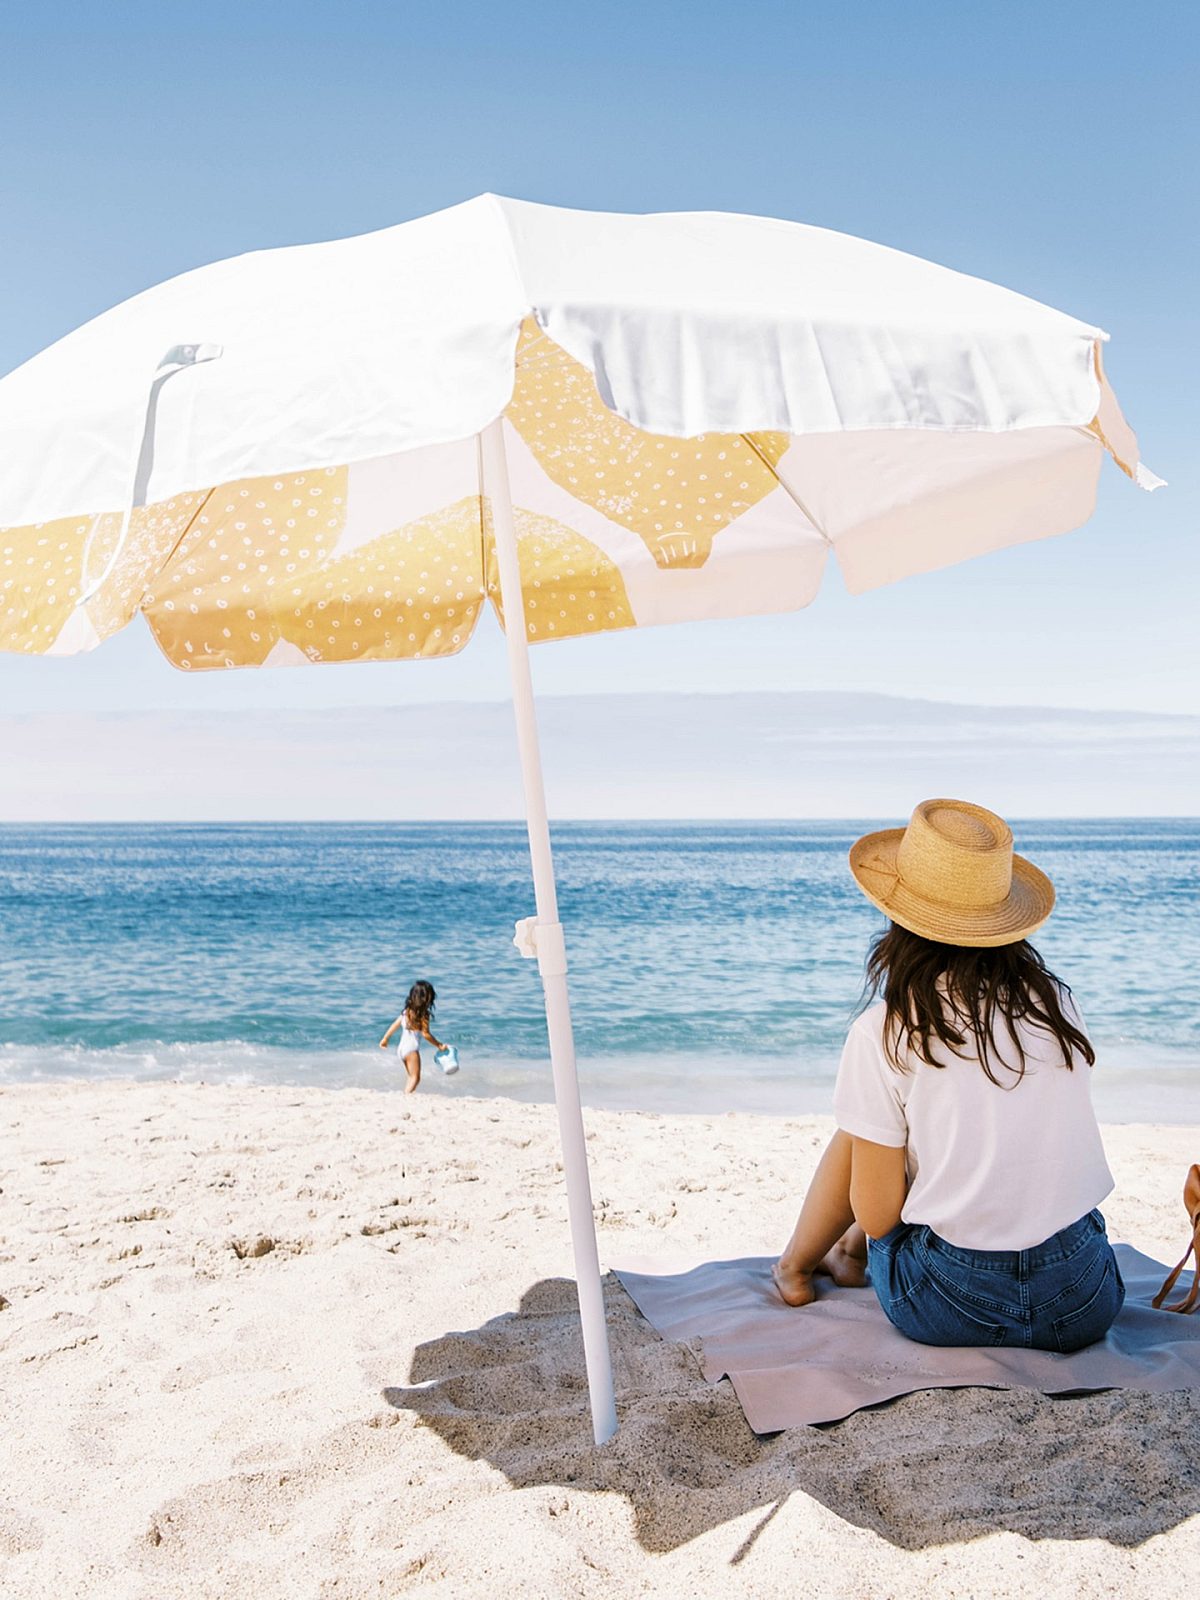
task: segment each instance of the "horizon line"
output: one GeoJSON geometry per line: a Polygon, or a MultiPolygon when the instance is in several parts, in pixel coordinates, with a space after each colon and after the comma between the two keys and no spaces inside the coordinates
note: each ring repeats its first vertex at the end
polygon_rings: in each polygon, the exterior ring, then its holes
{"type": "MultiPolygon", "coordinates": [[[[454,826],[489,827],[526,827],[525,815],[480,818],[470,817],[264,817],[218,818],[156,817],[31,819],[0,817],[0,826],[33,828],[159,826],[214,827],[319,827],[324,826],[371,827],[454,826]]],[[[873,824],[889,820],[886,816],[865,814],[856,815],[744,817],[722,816],[678,816],[550,817],[550,826],[683,825],[763,827],[803,824],[873,824]]],[[[1018,823],[1069,822],[1101,825],[1119,823],[1183,823],[1200,825],[1200,814],[1156,813],[1081,814],[1077,813],[1014,813],[1009,820],[1018,823]]]]}

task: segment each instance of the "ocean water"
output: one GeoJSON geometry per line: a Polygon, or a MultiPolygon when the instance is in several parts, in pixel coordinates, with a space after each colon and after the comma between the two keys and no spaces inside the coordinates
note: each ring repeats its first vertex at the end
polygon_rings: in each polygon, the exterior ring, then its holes
{"type": "MultiPolygon", "coordinates": [[[[534,911],[524,834],[520,824],[0,826],[0,1082],[98,1076],[396,1088],[404,1076],[394,1054],[377,1049],[413,978],[429,977],[439,992],[435,1032],[459,1046],[462,1072],[445,1079],[427,1057],[423,1092],[551,1098],[539,976],[511,945],[513,921],[534,911]]],[[[567,824],[554,829],[562,917],[567,930],[575,1027],[585,1103],[659,1110],[826,1110],[841,1040],[860,999],[864,951],[882,919],[856,890],[844,864],[849,843],[871,823],[567,824]]],[[[1059,907],[1037,942],[1052,967],[1072,984],[1101,1055],[1094,1084],[1102,1116],[1200,1122],[1200,821],[1033,822],[1016,826],[1018,845],[1056,880],[1059,907]]]]}

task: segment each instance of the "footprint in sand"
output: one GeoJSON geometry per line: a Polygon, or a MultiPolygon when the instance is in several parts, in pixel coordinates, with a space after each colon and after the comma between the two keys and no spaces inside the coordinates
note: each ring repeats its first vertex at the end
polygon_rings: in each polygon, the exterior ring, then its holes
{"type": "Polygon", "coordinates": [[[18,1556],[41,1549],[44,1542],[43,1527],[35,1520],[9,1507],[0,1507],[0,1556],[18,1556]]]}
{"type": "Polygon", "coordinates": [[[312,1238],[286,1238],[266,1233],[261,1233],[232,1238],[228,1245],[239,1260],[253,1260],[276,1254],[286,1258],[307,1253],[313,1248],[312,1238]]]}

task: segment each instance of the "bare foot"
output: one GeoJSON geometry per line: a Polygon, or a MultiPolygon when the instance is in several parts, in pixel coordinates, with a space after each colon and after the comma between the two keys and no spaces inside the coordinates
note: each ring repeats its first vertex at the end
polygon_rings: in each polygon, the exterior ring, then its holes
{"type": "Polygon", "coordinates": [[[772,1277],[778,1292],[785,1303],[790,1306],[797,1307],[812,1302],[816,1297],[816,1292],[812,1282],[813,1273],[785,1266],[781,1260],[772,1265],[772,1277]]]}
{"type": "Polygon", "coordinates": [[[828,1276],[840,1287],[861,1287],[868,1282],[866,1258],[848,1250],[840,1240],[816,1267],[816,1273],[828,1276]]]}

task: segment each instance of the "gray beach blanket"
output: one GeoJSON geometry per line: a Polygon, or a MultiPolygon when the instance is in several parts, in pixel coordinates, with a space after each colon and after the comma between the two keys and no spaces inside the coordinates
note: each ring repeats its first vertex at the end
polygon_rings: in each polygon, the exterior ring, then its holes
{"type": "Polygon", "coordinates": [[[1125,1244],[1114,1246],[1127,1289],[1126,1303],[1104,1342],[1069,1355],[1011,1348],[968,1349],[924,1346],[907,1340],[889,1324],[871,1288],[844,1289],[823,1280],[819,1300],[799,1310],[783,1305],[773,1287],[768,1256],[706,1262],[665,1274],[660,1263],[636,1262],[613,1270],[641,1312],[662,1336],[695,1346],[705,1379],[714,1383],[727,1375],[752,1429],[760,1433],[838,1420],[856,1411],[920,1389],[939,1387],[1024,1387],[1052,1394],[1117,1388],[1152,1391],[1200,1388],[1200,1313],[1185,1317],[1150,1308],[1167,1269],[1125,1244]]]}

